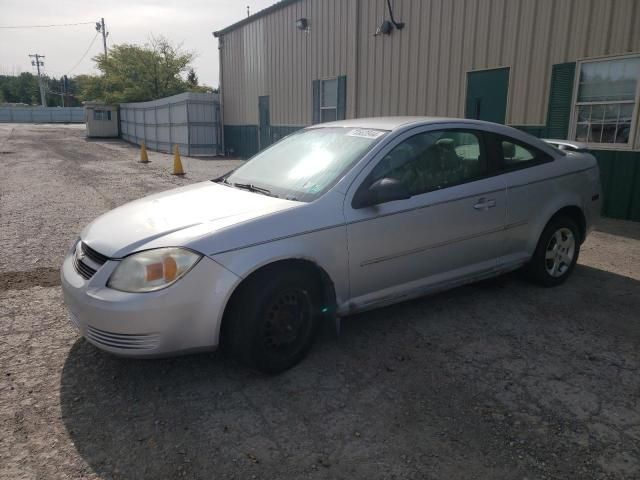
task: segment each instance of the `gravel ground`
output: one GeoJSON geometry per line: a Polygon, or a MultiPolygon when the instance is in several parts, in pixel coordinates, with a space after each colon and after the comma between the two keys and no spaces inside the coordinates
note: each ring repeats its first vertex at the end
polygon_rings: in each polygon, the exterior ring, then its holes
{"type": "Polygon", "coordinates": [[[0,369],[0,479],[110,478],[330,478],[511,479],[640,478],[640,224],[607,220],[587,239],[573,277],[563,286],[548,290],[528,285],[515,274],[344,319],[340,338],[321,338],[302,365],[275,378],[249,372],[217,354],[144,361],[119,359],[99,351],[77,336],[68,323],[59,285],[58,271],[63,255],[83,225],[104,211],[149,193],[214,177],[237,165],[239,161],[184,158],[185,178],[170,176],[171,156],[150,152],[151,165],[136,164],[138,149],[117,140],[87,141],[82,126],[0,125],[0,369]]]}

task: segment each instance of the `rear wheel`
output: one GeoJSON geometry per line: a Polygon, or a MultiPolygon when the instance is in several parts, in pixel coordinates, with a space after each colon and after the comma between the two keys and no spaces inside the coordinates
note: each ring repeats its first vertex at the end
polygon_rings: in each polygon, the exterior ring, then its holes
{"type": "Polygon", "coordinates": [[[579,229],[576,223],[570,217],[560,216],[551,220],[544,229],[532,258],[525,269],[527,276],[534,282],[547,287],[559,285],[567,279],[573,270],[578,259],[580,247],[579,229]]]}
{"type": "Polygon", "coordinates": [[[234,297],[229,317],[224,320],[227,324],[227,341],[234,356],[243,363],[262,372],[275,374],[291,368],[303,359],[313,343],[318,324],[320,297],[320,286],[303,271],[293,268],[270,268],[258,273],[248,281],[234,297]]]}

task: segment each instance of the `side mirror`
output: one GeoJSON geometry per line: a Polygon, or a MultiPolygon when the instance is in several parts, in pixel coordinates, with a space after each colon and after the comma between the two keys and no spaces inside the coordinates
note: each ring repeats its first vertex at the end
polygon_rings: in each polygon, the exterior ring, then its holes
{"type": "Polygon", "coordinates": [[[354,197],[352,204],[353,209],[357,209],[398,200],[410,199],[411,195],[405,185],[399,180],[391,178],[382,178],[373,183],[367,188],[359,190],[354,197]]]}

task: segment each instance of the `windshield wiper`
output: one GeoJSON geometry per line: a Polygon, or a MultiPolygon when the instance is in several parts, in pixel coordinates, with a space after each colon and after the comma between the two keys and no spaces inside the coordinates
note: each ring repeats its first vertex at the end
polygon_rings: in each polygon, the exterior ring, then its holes
{"type": "Polygon", "coordinates": [[[265,195],[274,197],[278,198],[277,195],[271,193],[271,191],[265,188],[259,187],[252,184],[234,183],[230,184],[237,188],[244,189],[253,192],[260,193],[265,195]]]}

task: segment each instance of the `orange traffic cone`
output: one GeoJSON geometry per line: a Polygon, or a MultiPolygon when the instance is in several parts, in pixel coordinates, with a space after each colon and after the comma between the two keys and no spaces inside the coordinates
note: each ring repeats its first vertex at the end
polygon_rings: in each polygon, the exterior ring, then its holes
{"type": "Polygon", "coordinates": [[[178,145],[174,145],[174,162],[173,175],[184,175],[185,173],[182,164],[178,145]]]}
{"type": "Polygon", "coordinates": [[[140,155],[140,159],[139,163],[149,163],[149,161],[146,146],[144,142],[142,142],[141,145],[140,155]]]}

